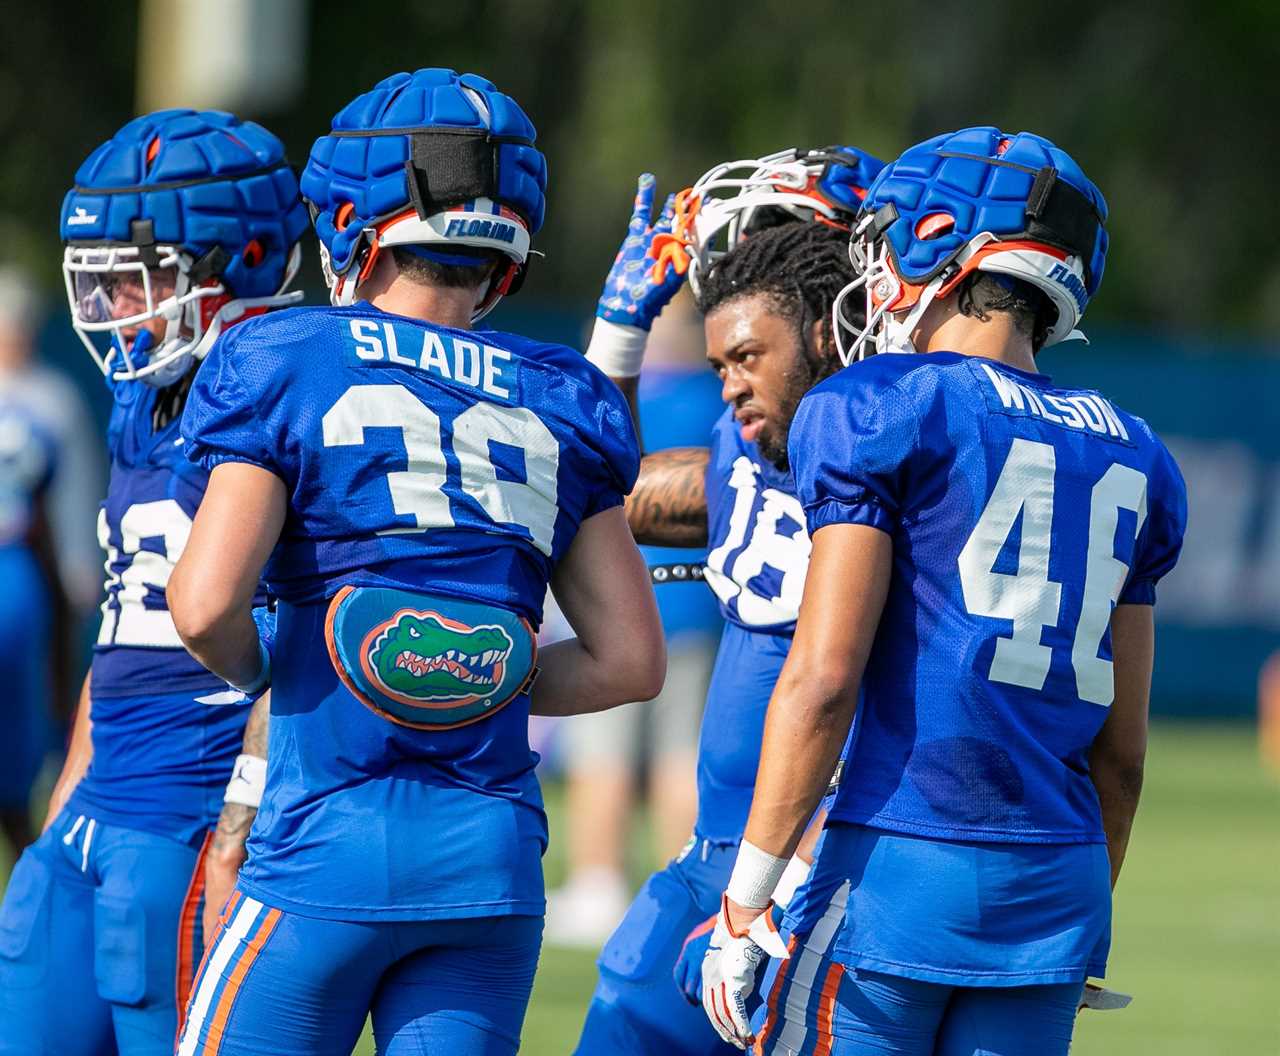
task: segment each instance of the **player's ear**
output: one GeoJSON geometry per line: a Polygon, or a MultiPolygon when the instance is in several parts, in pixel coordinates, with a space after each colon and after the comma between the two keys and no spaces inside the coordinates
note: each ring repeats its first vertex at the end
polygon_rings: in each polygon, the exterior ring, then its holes
{"type": "Polygon", "coordinates": [[[829,320],[825,317],[820,317],[811,322],[804,336],[807,345],[813,351],[815,359],[821,363],[830,362],[838,366],[837,350],[832,334],[829,320]]]}

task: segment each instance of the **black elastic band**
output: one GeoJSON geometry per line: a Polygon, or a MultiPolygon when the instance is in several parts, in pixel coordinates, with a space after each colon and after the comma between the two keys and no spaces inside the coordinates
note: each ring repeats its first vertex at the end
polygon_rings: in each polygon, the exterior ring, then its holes
{"type": "Polygon", "coordinates": [[[1036,176],[1040,170],[1026,165],[1001,158],[993,158],[960,152],[938,151],[937,156],[947,158],[954,158],[977,161],[995,166],[1012,168],[1036,176]]]}
{"type": "Polygon", "coordinates": [[[1093,253],[1103,221],[1091,199],[1068,183],[1060,179],[1052,168],[1047,167],[1039,172],[1028,197],[1025,210],[1027,218],[1026,234],[1030,237],[1064,249],[1081,259],[1088,277],[1093,253]]]}
{"type": "Polygon", "coordinates": [[[464,136],[485,135],[494,143],[508,143],[533,147],[534,143],[531,138],[509,135],[495,135],[484,129],[469,127],[437,126],[423,126],[360,130],[331,130],[330,135],[337,138],[372,138],[388,136],[416,135],[426,133],[445,135],[460,135],[464,136]]]}
{"type": "Polygon", "coordinates": [[[478,129],[460,137],[453,131],[441,133],[434,130],[419,132],[410,136],[410,157],[407,171],[413,185],[410,189],[415,207],[422,219],[450,205],[483,197],[496,199],[498,188],[498,147],[484,130],[478,129]]]}
{"type": "Polygon", "coordinates": [[[196,179],[104,188],[76,185],[72,188],[75,193],[104,195],[132,193],[144,193],[153,191],[179,189],[194,186],[242,179],[267,174],[289,166],[288,162],[283,160],[275,164],[248,171],[212,176],[196,179]]]}

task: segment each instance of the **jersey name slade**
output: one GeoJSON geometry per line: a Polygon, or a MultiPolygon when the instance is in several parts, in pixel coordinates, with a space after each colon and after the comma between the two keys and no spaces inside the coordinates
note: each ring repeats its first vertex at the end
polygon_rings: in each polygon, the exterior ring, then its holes
{"type": "Polygon", "coordinates": [[[707,558],[706,581],[719,600],[725,618],[745,628],[775,633],[792,631],[798,612],[811,547],[802,506],[796,497],[790,475],[762,461],[755,445],[743,442],[729,411],[715,426],[707,482],[710,551],[707,558]]]}
{"type": "Polygon", "coordinates": [[[389,321],[353,318],[349,322],[350,333],[355,342],[355,355],[364,362],[385,361],[429,372],[440,378],[474,388],[504,400],[510,398],[515,369],[510,351],[425,329],[407,335],[411,346],[420,346],[412,356],[401,352],[396,327],[389,321]]]}

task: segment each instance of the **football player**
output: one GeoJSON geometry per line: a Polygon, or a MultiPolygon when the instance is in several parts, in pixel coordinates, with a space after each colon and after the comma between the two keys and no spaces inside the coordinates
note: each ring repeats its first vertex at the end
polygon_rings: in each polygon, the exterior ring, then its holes
{"type": "MultiPolygon", "coordinates": [[[[639,542],[710,547],[705,577],[719,599],[726,621],[703,717],[697,765],[698,814],[692,839],[677,859],[650,877],[599,958],[599,979],[576,1052],[580,1053],[722,1053],[728,1049],[697,1009],[700,967],[710,928],[746,818],[768,696],[788,650],[810,548],[789,467],[785,443],[794,409],[806,390],[840,366],[830,324],[835,297],[854,275],[847,253],[848,225],[881,163],[852,147],[790,152],[714,168],[649,225],[654,178],[642,177],[629,232],[605,286],[589,353],[633,399],[647,329],[688,272],[704,317],[708,359],[722,380],[726,409],[707,448],[672,449],[645,456],[636,488],[627,501],[628,520],[639,542]],[[679,244],[664,236],[674,223],[679,244]]],[[[799,856],[776,897],[784,901],[808,869],[799,856]]]]}
{"type": "Polygon", "coordinates": [[[88,157],[61,209],[65,277],[75,329],[109,380],[114,402],[108,433],[111,473],[98,531],[107,555],[106,599],[91,669],[84,681],[67,761],[54,793],[45,832],[16,865],[0,913],[0,1053],[169,1053],[201,943],[199,927],[200,857],[239,751],[251,697],[233,689],[186,654],[165,604],[164,588],[186,541],[209,474],[184,459],[178,419],[200,362],[217,336],[245,318],[295,299],[285,291],[296,270],[307,217],[280,141],[261,127],[224,113],[169,110],[134,119],[88,157]]]}
{"type": "Polygon", "coordinates": [[[64,651],[49,644],[65,637],[66,608],[47,510],[47,500],[58,462],[58,443],[27,403],[4,393],[0,398],[0,578],[6,585],[5,601],[0,604],[0,632],[6,645],[0,652],[0,679],[7,690],[0,708],[6,735],[0,747],[0,829],[13,859],[34,839],[30,816],[30,794],[52,740],[53,718],[50,702],[55,697],[50,661],[65,660],[64,651]]]}
{"type": "Polygon", "coordinates": [[[220,340],[197,379],[182,422],[187,456],[211,471],[209,490],[168,590],[177,625],[192,652],[234,685],[273,683],[267,785],[239,881],[194,986],[179,1053],[349,1054],[370,1011],[380,1053],[515,1053],[541,944],[546,823],[528,741],[528,714],[587,712],[657,694],[666,664],[656,603],[621,504],[638,471],[639,451],[626,406],[615,385],[572,350],[473,325],[519,284],[544,213],[546,168],[532,124],[514,100],[479,76],[427,68],[389,77],[345,107],[315,144],[302,177],[335,307],[293,311],[250,322],[220,340]],[[535,636],[548,583],[578,636],[535,653],[535,636]],[[266,580],[279,600],[275,658],[249,613],[256,582],[270,554],[266,580]]]}
{"type": "Polygon", "coordinates": [[[866,299],[866,322],[851,344],[913,354],[873,356],[816,386],[797,410],[788,447],[814,548],[793,645],[771,701],[754,801],[704,967],[704,1007],[724,1039],[762,1053],[1065,1055],[1086,974],[1103,975],[1109,943],[1111,890],[1120,871],[1141,785],[1152,661],[1155,585],[1178,558],[1187,500],[1176,464],[1149,426],[1096,392],[1058,387],[1039,368],[1036,354],[1068,337],[1100,286],[1107,248],[1105,199],[1069,155],[1040,136],[981,127],[935,137],[911,149],[883,171],[868,194],[853,246],[864,271],[849,291],[866,299]],[[837,762],[862,686],[858,726],[788,952],[762,912],[837,762]],[[758,963],[772,953],[767,1006],[752,1029],[745,1006],[758,963]]]}

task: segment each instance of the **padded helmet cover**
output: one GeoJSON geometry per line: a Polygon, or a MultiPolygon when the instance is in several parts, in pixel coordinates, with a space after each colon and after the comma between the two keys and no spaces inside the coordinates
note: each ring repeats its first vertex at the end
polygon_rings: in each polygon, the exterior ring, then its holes
{"type": "Polygon", "coordinates": [[[544,219],[547,170],[544,156],[534,146],[535,128],[518,104],[481,76],[433,68],[391,75],[344,107],[333,119],[331,133],[316,140],[301,179],[302,196],[311,204],[314,223],[335,275],[343,275],[353,263],[366,229],[413,208],[421,219],[466,202],[485,198],[519,218],[530,235],[540,228],[544,219]]]}

